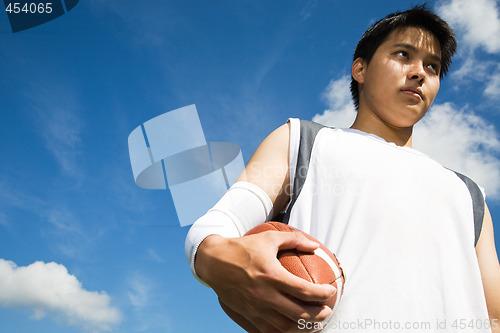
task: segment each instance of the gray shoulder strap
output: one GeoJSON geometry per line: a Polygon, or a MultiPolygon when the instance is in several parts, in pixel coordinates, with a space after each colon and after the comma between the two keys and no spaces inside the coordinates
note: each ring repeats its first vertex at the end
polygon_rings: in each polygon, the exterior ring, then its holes
{"type": "Polygon", "coordinates": [[[465,183],[470,193],[473,203],[474,228],[475,232],[475,239],[474,246],[476,246],[481,232],[484,215],[485,210],[484,207],[484,197],[479,187],[476,183],[466,176],[455,171],[454,171],[457,176],[465,183]]]}
{"type": "Polygon", "coordinates": [[[293,192],[291,195],[290,203],[285,213],[281,218],[283,223],[288,223],[290,212],[301,191],[307,176],[311,154],[312,149],[317,133],[326,126],[310,121],[304,120],[300,120],[300,139],[295,176],[293,186],[293,192]]]}

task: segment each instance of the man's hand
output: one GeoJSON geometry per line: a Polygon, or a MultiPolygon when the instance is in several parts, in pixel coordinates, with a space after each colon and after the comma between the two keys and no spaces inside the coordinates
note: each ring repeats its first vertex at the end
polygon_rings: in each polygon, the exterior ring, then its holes
{"type": "Polygon", "coordinates": [[[285,233],[274,231],[269,231],[258,234],[236,238],[225,238],[215,235],[210,236],[205,239],[198,249],[195,264],[196,271],[203,280],[214,289],[223,303],[243,316],[260,331],[255,333],[280,332],[309,332],[299,328],[299,320],[311,322],[320,322],[332,315],[332,310],[325,305],[321,306],[304,305],[301,301],[322,303],[328,300],[337,291],[332,285],[320,285],[309,282],[294,275],[283,268],[277,258],[277,251],[296,248],[301,251],[311,252],[318,248],[319,244],[308,239],[300,233],[285,233]]]}

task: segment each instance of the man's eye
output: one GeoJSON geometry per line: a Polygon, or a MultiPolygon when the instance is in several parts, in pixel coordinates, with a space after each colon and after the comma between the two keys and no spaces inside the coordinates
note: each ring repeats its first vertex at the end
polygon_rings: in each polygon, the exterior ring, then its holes
{"type": "Polygon", "coordinates": [[[408,58],[409,56],[408,52],[404,51],[400,50],[402,51],[398,51],[396,54],[403,57],[408,58]]]}
{"type": "Polygon", "coordinates": [[[437,74],[439,73],[439,65],[435,64],[430,64],[427,66],[437,74]]]}

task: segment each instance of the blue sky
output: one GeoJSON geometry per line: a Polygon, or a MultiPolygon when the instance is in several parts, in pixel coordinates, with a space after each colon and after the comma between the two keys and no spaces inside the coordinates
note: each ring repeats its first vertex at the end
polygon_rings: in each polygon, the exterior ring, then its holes
{"type": "MultiPolygon", "coordinates": [[[[220,310],[215,294],[192,277],[184,255],[184,241],[188,228],[180,228],[169,191],[145,190],[135,186],[128,154],[127,138],[131,131],[142,123],[165,112],[195,103],[207,141],[224,141],[239,144],[246,162],[266,135],[291,117],[313,119],[337,126],[348,126],[353,113],[346,86],[354,47],[366,28],[388,13],[409,8],[415,1],[372,1],[240,0],[214,1],[172,0],[168,1],[82,0],[74,9],[54,21],[13,35],[5,13],[0,16],[1,106],[0,223],[0,331],[5,332],[241,332],[220,310]]],[[[494,220],[500,221],[500,142],[497,135],[500,124],[500,24],[498,0],[480,0],[447,0],[428,3],[448,20],[457,32],[459,51],[433,107],[415,133],[414,145],[446,165],[468,174],[484,187],[494,220]]],[[[500,222],[495,222],[497,249],[499,245],[500,222]]]]}

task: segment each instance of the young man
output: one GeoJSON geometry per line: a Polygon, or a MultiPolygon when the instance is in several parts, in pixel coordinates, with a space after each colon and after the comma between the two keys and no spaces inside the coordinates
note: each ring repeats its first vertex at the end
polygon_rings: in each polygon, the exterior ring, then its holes
{"type": "Polygon", "coordinates": [[[309,283],[288,273],[277,261],[276,254],[281,249],[296,248],[303,251],[313,251],[318,245],[295,233],[268,232],[251,236],[240,237],[253,226],[274,218],[276,214],[285,210],[285,221],[318,239],[336,254],[347,276],[343,297],[325,331],[399,331],[487,332],[500,325],[500,269],[495,247],[491,217],[477,186],[467,178],[444,167],[412,148],[412,127],[425,115],[439,90],[440,78],[446,73],[456,46],[453,32],[445,22],[424,7],[416,7],[409,11],[392,14],[372,26],[359,42],[354,57],[351,89],[358,111],[356,119],[350,129],[335,129],[293,119],[270,134],[254,154],[239,179],[214,208],[194,224],[186,239],[186,252],[195,276],[214,289],[224,303],[242,315],[255,326],[255,332],[308,332],[318,326],[299,325],[304,322],[320,322],[332,314],[329,307],[305,305],[301,301],[323,302],[336,292],[332,286],[309,283]],[[476,240],[475,229],[480,221],[476,240]]]}

